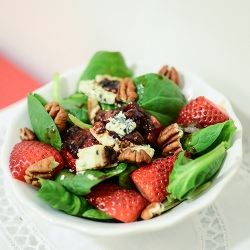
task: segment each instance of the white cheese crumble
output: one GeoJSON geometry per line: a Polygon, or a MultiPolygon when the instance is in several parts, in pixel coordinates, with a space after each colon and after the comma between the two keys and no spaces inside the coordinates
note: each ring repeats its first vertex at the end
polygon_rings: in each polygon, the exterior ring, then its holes
{"type": "Polygon", "coordinates": [[[105,156],[105,152],[104,145],[95,145],[86,148],[80,149],[79,148],[77,156],[79,157],[76,161],[76,171],[78,172],[89,169],[93,169],[102,168],[106,166],[107,164],[107,160],[105,156]]]}
{"type": "Polygon", "coordinates": [[[92,127],[90,130],[91,133],[99,143],[103,144],[102,145],[111,147],[116,151],[120,150],[119,149],[119,141],[109,135],[108,131],[106,131],[103,133],[99,134],[95,133],[94,129],[92,127]]]}
{"type": "Polygon", "coordinates": [[[126,119],[125,115],[124,115],[121,110],[119,113],[112,118],[110,118],[108,123],[106,125],[106,129],[110,131],[116,132],[120,137],[122,137],[132,132],[136,127],[136,123],[131,119],[126,119]]]}
{"type": "Polygon", "coordinates": [[[78,90],[83,93],[92,98],[94,98],[98,100],[99,102],[107,104],[114,104],[116,100],[116,94],[112,92],[106,90],[99,85],[99,83],[105,79],[111,80],[115,80],[120,81],[121,79],[122,78],[112,77],[111,77],[107,75],[97,75],[95,79],[93,80],[84,80],[79,82],[79,85],[78,90]]]}

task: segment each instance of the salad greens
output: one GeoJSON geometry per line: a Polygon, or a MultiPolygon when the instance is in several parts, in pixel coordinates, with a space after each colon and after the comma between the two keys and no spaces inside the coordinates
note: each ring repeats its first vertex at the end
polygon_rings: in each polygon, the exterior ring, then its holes
{"type": "Polygon", "coordinates": [[[60,134],[54,121],[49,114],[48,114],[43,105],[36,97],[29,93],[28,98],[28,111],[31,123],[33,130],[40,141],[44,142],[51,145],[59,151],[61,150],[61,145],[62,143],[60,134]]]}
{"type": "Polygon", "coordinates": [[[69,192],[65,187],[58,182],[50,180],[46,180],[41,178],[39,180],[41,184],[41,188],[38,191],[38,197],[51,207],[62,211],[68,214],[73,216],[84,217],[99,220],[109,220],[113,218],[111,216],[97,209],[93,208],[93,206],[89,204],[83,196],[78,196],[73,193],[69,192]]]}
{"type": "Polygon", "coordinates": [[[55,181],[59,183],[65,187],[68,190],[77,195],[85,195],[89,193],[90,193],[92,187],[105,180],[114,176],[118,175],[124,171],[126,169],[127,165],[126,163],[120,163],[119,165],[114,168],[109,169],[105,171],[97,170],[87,170],[82,173],[77,174],[70,172],[71,171],[65,169],[58,172],[55,178],[55,181]]]}
{"type": "Polygon", "coordinates": [[[211,125],[205,128],[201,129],[196,132],[189,134],[185,135],[181,140],[183,148],[193,154],[196,154],[201,153],[205,150],[209,151],[211,150],[223,141],[225,141],[225,147],[228,148],[232,145],[232,139],[233,135],[236,130],[236,126],[235,126],[233,121],[231,120],[227,120],[227,121],[213,125],[211,125]]]}
{"type": "Polygon", "coordinates": [[[152,73],[148,73],[150,74],[143,75],[133,79],[133,81],[137,88],[138,99],[137,101],[140,106],[147,112],[152,115],[156,117],[159,122],[164,126],[166,126],[174,122],[183,106],[186,104],[186,100],[179,87],[174,83],[166,77],[152,73]]]}
{"type": "Polygon", "coordinates": [[[205,183],[212,179],[215,175],[220,169],[222,165],[226,155],[226,142],[222,142],[218,146],[211,151],[193,160],[184,156],[184,151],[179,154],[169,179],[169,184],[167,188],[168,194],[169,192],[168,199],[171,200],[176,199],[183,200],[185,199],[200,186],[205,183]]]}
{"type": "Polygon", "coordinates": [[[80,215],[91,207],[84,198],[76,195],[68,191],[59,183],[51,180],[39,179],[40,183],[41,183],[41,187],[38,191],[38,197],[44,201],[49,205],[54,208],[65,212],[71,215],[80,216],[80,215]]]}
{"type": "Polygon", "coordinates": [[[82,215],[83,217],[91,219],[100,220],[108,220],[113,219],[113,217],[98,209],[96,209],[92,208],[94,209],[89,209],[85,211],[82,215]]]}
{"type": "Polygon", "coordinates": [[[125,171],[124,171],[118,175],[119,181],[118,179],[119,185],[122,188],[131,189],[135,189],[135,185],[131,179],[130,176],[131,173],[138,168],[137,166],[133,165],[128,165],[125,171]]]}
{"type": "Polygon", "coordinates": [[[95,76],[99,74],[102,75],[107,75],[124,78],[125,77],[132,77],[133,73],[133,71],[127,67],[124,59],[121,53],[119,52],[115,52],[99,51],[92,57],[90,61],[80,78],[80,82],[82,80],[90,80],[95,79],[95,76]]]}
{"type": "Polygon", "coordinates": [[[88,112],[88,96],[82,93],[76,93],[71,95],[67,98],[64,98],[59,101],[59,104],[70,114],[71,114],[79,120],[85,123],[89,123],[88,112]]]}

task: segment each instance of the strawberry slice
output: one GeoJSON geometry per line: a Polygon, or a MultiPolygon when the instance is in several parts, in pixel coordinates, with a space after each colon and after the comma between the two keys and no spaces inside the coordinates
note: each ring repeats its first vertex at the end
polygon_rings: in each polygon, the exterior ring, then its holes
{"type": "Polygon", "coordinates": [[[56,162],[60,164],[51,172],[54,173],[58,171],[64,167],[64,160],[61,155],[56,149],[49,145],[39,141],[21,141],[15,145],[11,153],[9,165],[10,171],[13,177],[24,182],[25,182],[24,175],[25,177],[25,172],[28,167],[39,161],[48,157],[53,156],[56,162]]]}
{"type": "Polygon", "coordinates": [[[110,183],[101,183],[92,188],[91,193],[86,196],[87,201],[96,207],[100,210],[108,214],[114,218],[120,221],[125,222],[132,222],[137,220],[141,213],[144,208],[148,205],[148,201],[140,195],[140,194],[133,190],[123,189],[119,188],[117,185],[110,183]]]}
{"type": "Polygon", "coordinates": [[[181,125],[185,124],[186,123],[197,121],[202,127],[206,127],[217,123],[223,122],[229,119],[229,117],[227,113],[211,101],[204,97],[205,96],[200,96],[191,101],[185,106],[184,106],[180,112],[176,122],[181,125]]]}
{"type": "Polygon", "coordinates": [[[155,160],[150,163],[145,165],[134,171],[131,175],[133,181],[140,192],[148,201],[153,202],[160,202],[164,200],[168,194],[166,188],[169,182],[169,176],[173,168],[175,161],[177,157],[175,154],[174,156],[168,156],[165,158],[159,158],[155,160]]]}

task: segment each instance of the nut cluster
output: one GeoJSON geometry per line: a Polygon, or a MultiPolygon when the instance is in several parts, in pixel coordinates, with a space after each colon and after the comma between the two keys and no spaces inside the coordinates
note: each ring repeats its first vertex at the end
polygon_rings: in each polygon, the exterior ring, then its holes
{"type": "Polygon", "coordinates": [[[165,76],[178,85],[179,85],[179,76],[177,70],[173,67],[169,67],[168,65],[164,65],[159,71],[158,74],[164,75],[165,76]]]}
{"type": "Polygon", "coordinates": [[[162,151],[162,155],[164,156],[171,155],[175,155],[179,154],[183,149],[180,141],[181,137],[182,139],[183,133],[182,129],[180,129],[177,123],[173,123],[160,132],[160,133],[157,139],[157,142],[160,146],[161,144],[162,151]]]}
{"type": "Polygon", "coordinates": [[[138,95],[137,96],[136,89],[136,88],[132,80],[128,78],[125,78],[119,83],[118,87],[117,98],[116,96],[117,101],[128,102],[132,102],[136,100],[138,95]]]}
{"type": "Polygon", "coordinates": [[[144,163],[150,163],[152,160],[150,156],[142,149],[138,150],[140,151],[134,150],[133,150],[130,148],[126,148],[126,149],[122,151],[120,155],[119,154],[118,159],[120,162],[125,161],[131,163],[135,163],[139,164],[144,163]]]}
{"type": "Polygon", "coordinates": [[[24,140],[29,141],[36,140],[36,137],[33,131],[32,132],[29,128],[25,127],[23,130],[21,127],[20,132],[20,138],[23,142],[24,140]]]}
{"type": "Polygon", "coordinates": [[[147,220],[159,215],[163,212],[164,212],[164,205],[162,203],[158,202],[153,202],[151,203],[143,210],[141,214],[141,218],[144,220],[147,220]]]}
{"type": "Polygon", "coordinates": [[[61,106],[56,102],[51,102],[47,104],[46,104],[45,108],[54,121],[59,131],[60,132],[61,132],[65,129],[66,125],[67,118],[67,114],[63,107],[61,106]]]}
{"type": "Polygon", "coordinates": [[[24,178],[26,182],[34,186],[40,187],[40,185],[39,178],[50,179],[52,176],[52,171],[57,167],[59,163],[55,161],[55,160],[53,156],[50,156],[39,161],[28,167],[25,172],[24,178]]]}

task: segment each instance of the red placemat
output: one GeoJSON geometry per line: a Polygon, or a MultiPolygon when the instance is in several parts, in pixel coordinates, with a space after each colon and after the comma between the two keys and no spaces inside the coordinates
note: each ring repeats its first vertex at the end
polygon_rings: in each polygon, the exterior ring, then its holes
{"type": "Polygon", "coordinates": [[[1,55],[0,56],[0,109],[1,109],[27,96],[28,93],[40,87],[41,83],[14,65],[8,60],[1,55]]]}

